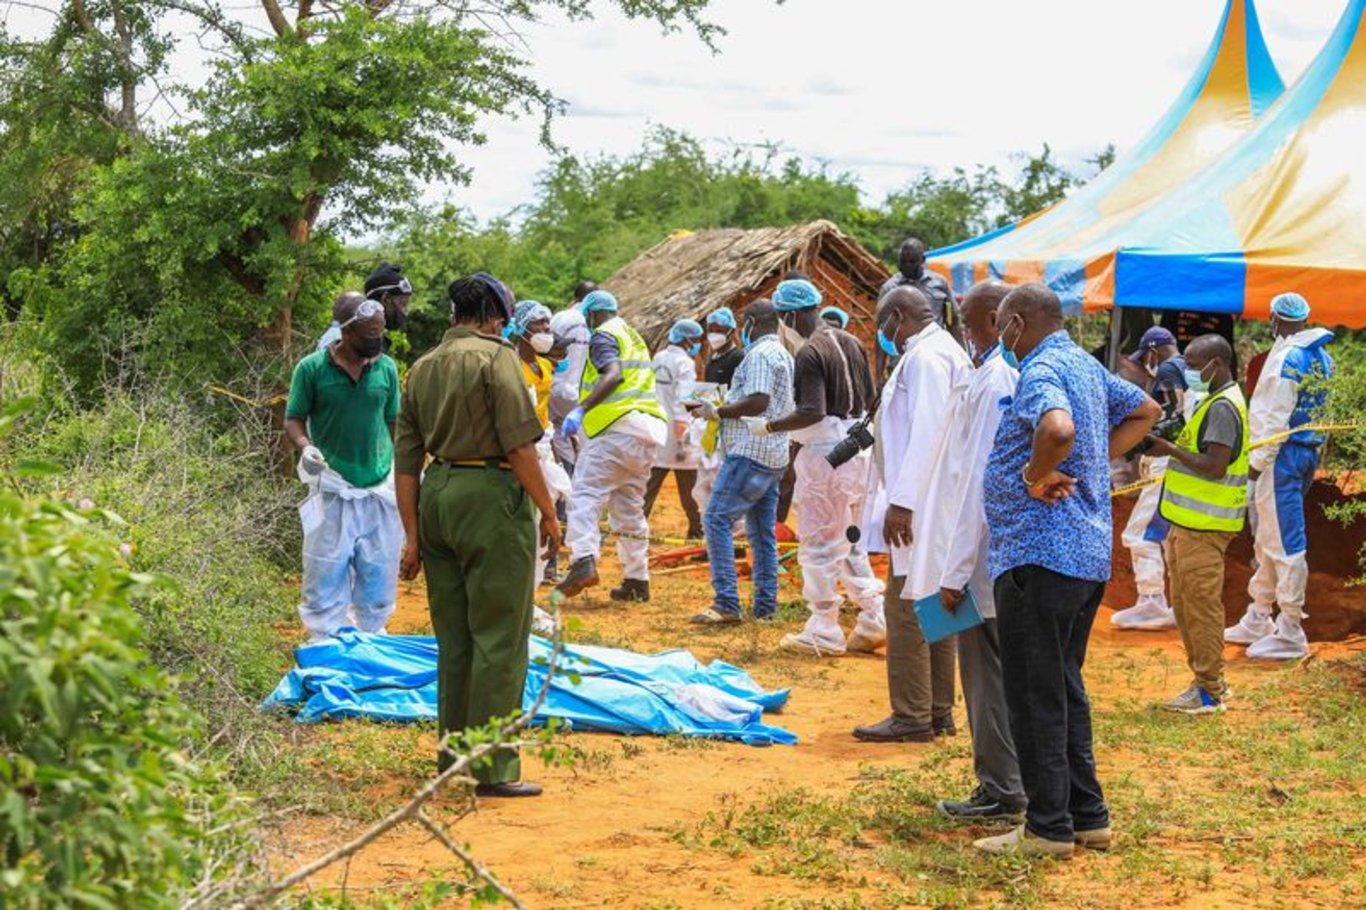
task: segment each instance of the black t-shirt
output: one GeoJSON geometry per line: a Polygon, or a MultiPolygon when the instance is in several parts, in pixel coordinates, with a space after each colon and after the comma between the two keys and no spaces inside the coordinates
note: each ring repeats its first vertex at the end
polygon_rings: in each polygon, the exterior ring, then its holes
{"type": "Polygon", "coordinates": [[[819,326],[796,354],[794,372],[794,391],[797,410],[809,412],[820,411],[824,414],[844,418],[866,414],[872,403],[875,393],[865,350],[856,337],[828,325],[819,326]]]}
{"type": "Polygon", "coordinates": [[[744,358],[744,351],[737,346],[727,351],[709,358],[704,368],[704,381],[721,385],[730,386],[734,373],[744,358]]]}

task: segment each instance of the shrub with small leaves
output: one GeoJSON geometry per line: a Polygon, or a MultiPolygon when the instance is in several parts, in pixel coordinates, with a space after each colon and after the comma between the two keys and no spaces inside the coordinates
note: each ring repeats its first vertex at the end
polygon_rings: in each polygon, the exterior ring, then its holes
{"type": "MultiPolygon", "coordinates": [[[[84,906],[113,908],[175,906],[202,886],[218,852],[207,834],[234,799],[216,776],[184,751],[196,731],[196,717],[178,700],[173,679],[151,663],[140,646],[140,626],[133,603],[155,580],[130,572],[108,527],[117,517],[25,494],[18,476],[43,470],[41,465],[21,464],[0,475],[0,907],[17,908],[84,906]]],[[[12,407],[0,416],[0,435],[17,414],[12,407]]]]}

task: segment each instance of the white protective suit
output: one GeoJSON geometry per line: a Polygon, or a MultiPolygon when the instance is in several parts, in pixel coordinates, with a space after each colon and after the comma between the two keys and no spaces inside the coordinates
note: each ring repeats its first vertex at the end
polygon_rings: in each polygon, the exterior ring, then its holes
{"type": "Polygon", "coordinates": [[[992,581],[987,572],[988,531],[984,503],[984,475],[1001,417],[1001,401],[1014,395],[1019,375],[996,351],[968,376],[959,379],[931,461],[927,468],[921,510],[916,513],[911,565],[903,597],[918,599],[943,589],[970,590],[984,619],[996,617],[992,581]]]}
{"type": "MultiPolygon", "coordinates": [[[[1163,622],[1161,628],[1175,628],[1175,620],[1165,594],[1165,565],[1162,543],[1166,536],[1168,525],[1158,512],[1163,486],[1160,479],[1166,472],[1168,457],[1141,456],[1139,464],[1139,480],[1159,480],[1140,491],[1122,535],[1122,543],[1130,552],[1138,598],[1137,606],[1142,607],[1150,619],[1170,616],[1170,623],[1163,622]]],[[[1120,627],[1141,627],[1127,625],[1118,612],[1111,622],[1120,627]]]]}
{"type": "Polygon", "coordinates": [[[579,453],[573,477],[573,488],[569,503],[566,541],[573,562],[588,556],[598,560],[601,548],[599,518],[604,507],[608,510],[609,529],[617,535],[617,553],[623,565],[625,580],[649,581],[649,524],[644,512],[644,502],[651,471],[665,440],[667,423],[636,410],[619,419],[607,430],[585,442],[579,453]]]}
{"type": "Polygon", "coordinates": [[[365,632],[382,632],[395,607],[399,565],[404,536],[396,502],[392,473],[381,483],[371,488],[355,488],[330,468],[314,479],[299,469],[299,476],[310,489],[310,495],[299,508],[304,530],[302,559],[303,575],[299,614],[312,642],[322,641],[350,622],[365,632]]]}
{"type": "Polygon", "coordinates": [[[874,525],[881,540],[881,525],[890,504],[911,510],[913,514],[913,545],[908,548],[891,546],[892,574],[908,578],[900,599],[914,599],[937,592],[947,534],[961,492],[963,464],[940,464],[941,451],[947,444],[946,427],[954,412],[956,399],[964,396],[974,373],[970,357],[946,330],[933,323],[910,339],[883,392],[878,428],[881,439],[882,473],[878,492],[869,498],[865,529],[871,534],[874,525]]]}
{"type": "Polygon", "coordinates": [[[693,431],[694,420],[681,401],[690,395],[697,380],[695,360],[680,347],[671,344],[666,346],[654,356],[652,363],[656,379],[656,395],[670,422],[667,439],[656,460],[654,467],[666,469],[694,470],[698,468],[702,455],[698,440],[701,436],[693,431]]]}
{"type": "MultiPolygon", "coordinates": [[[[551,333],[570,341],[565,360],[567,366],[555,372],[552,378],[549,411],[554,428],[558,428],[564,418],[578,405],[581,379],[588,358],[591,333],[579,308],[576,304],[553,314],[550,324],[551,333]]],[[[552,449],[563,463],[572,465],[576,462],[578,450],[582,443],[582,436],[567,437],[552,433],[552,449]]]]}
{"type": "MultiPolygon", "coordinates": [[[[1252,601],[1240,623],[1225,632],[1227,641],[1250,644],[1247,655],[1254,658],[1287,659],[1307,655],[1309,646],[1302,626],[1308,577],[1307,536],[1304,502],[1318,464],[1318,444],[1309,441],[1322,438],[1321,434],[1307,431],[1252,450],[1249,467],[1261,474],[1250,489],[1250,510],[1255,512],[1254,548],[1256,569],[1247,589],[1252,601]],[[1282,613],[1273,624],[1270,618],[1276,605],[1282,613]]],[[[1321,349],[1334,337],[1328,330],[1315,328],[1277,339],[1266,361],[1249,405],[1249,431],[1252,442],[1271,439],[1311,418],[1318,392],[1305,393],[1298,378],[1318,368],[1331,369],[1331,361],[1321,349]]]]}

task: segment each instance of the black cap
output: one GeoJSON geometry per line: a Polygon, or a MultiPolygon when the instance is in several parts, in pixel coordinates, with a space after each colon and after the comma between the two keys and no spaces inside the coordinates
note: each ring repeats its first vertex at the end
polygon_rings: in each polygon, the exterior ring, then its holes
{"type": "Polygon", "coordinates": [[[364,284],[364,289],[367,297],[377,299],[385,292],[411,293],[411,287],[404,276],[401,267],[385,262],[373,271],[367,278],[364,284]]]}

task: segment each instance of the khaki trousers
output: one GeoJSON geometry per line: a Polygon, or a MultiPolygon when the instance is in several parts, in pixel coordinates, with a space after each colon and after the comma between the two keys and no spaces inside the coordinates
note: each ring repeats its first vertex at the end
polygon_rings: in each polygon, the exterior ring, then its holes
{"type": "Polygon", "coordinates": [[[892,716],[905,724],[928,726],[934,720],[943,721],[951,716],[955,698],[955,639],[951,637],[931,645],[925,641],[913,608],[913,601],[900,599],[905,576],[890,577],[884,592],[884,608],[887,631],[886,665],[892,716]]]}
{"type": "Polygon", "coordinates": [[[1225,615],[1222,597],[1226,551],[1234,536],[1232,532],[1198,531],[1173,525],[1165,544],[1165,552],[1171,583],[1172,604],[1190,667],[1197,685],[1215,697],[1222,697],[1226,690],[1223,656],[1225,615]]]}

